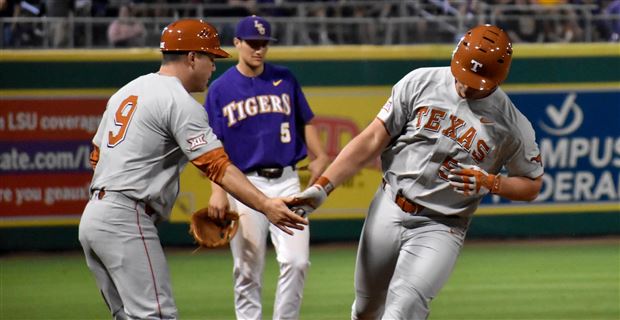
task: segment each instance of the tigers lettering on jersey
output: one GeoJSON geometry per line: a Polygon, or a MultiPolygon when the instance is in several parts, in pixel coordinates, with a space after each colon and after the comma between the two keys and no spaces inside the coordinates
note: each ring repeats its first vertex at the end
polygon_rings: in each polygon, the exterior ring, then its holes
{"type": "Polygon", "coordinates": [[[441,134],[457,143],[467,151],[477,163],[483,162],[490,150],[488,143],[483,138],[477,138],[478,134],[478,130],[473,125],[469,124],[463,119],[439,109],[424,106],[416,109],[415,122],[416,129],[420,129],[441,134]]]}
{"type": "Polygon", "coordinates": [[[230,127],[234,125],[239,121],[243,121],[249,117],[255,116],[259,114],[272,113],[282,113],[288,115],[291,113],[291,101],[290,97],[287,93],[283,93],[281,96],[275,95],[262,95],[251,97],[241,101],[234,101],[229,103],[222,108],[222,114],[227,120],[227,126],[230,127]]]}

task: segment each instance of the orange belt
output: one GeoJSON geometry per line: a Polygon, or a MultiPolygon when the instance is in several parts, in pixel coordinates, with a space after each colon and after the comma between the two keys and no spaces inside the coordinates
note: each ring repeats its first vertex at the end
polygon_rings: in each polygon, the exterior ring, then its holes
{"type": "MultiPolygon", "coordinates": [[[[395,198],[394,201],[401,210],[410,214],[415,215],[422,211],[425,207],[414,202],[408,199],[402,195],[403,194],[398,193],[395,198]]],[[[384,191],[388,183],[384,180],[382,180],[383,186],[384,191]]]]}
{"type": "MultiPolygon", "coordinates": [[[[145,203],[145,213],[149,216],[151,216],[156,213],[154,209],[152,207],[145,203]]],[[[95,190],[99,192],[96,195],[96,196],[98,200],[102,200],[105,196],[107,192],[103,189],[99,190],[95,190]]],[[[131,204],[130,202],[130,206],[133,206],[136,202],[140,202],[139,201],[135,201],[123,195],[123,197],[132,202],[131,204]]]]}
{"type": "Polygon", "coordinates": [[[411,214],[414,215],[418,213],[424,209],[425,207],[415,203],[409,200],[403,196],[399,194],[397,196],[396,194],[395,202],[403,211],[411,214]]]}

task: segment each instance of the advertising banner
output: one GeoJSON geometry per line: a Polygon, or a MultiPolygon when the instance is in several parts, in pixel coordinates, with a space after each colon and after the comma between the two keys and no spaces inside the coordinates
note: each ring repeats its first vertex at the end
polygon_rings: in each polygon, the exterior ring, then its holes
{"type": "MultiPolygon", "coordinates": [[[[529,92],[509,94],[514,103],[531,122],[536,132],[545,172],[542,191],[534,203],[547,212],[565,213],[570,212],[604,212],[609,211],[620,212],[620,91],[568,91],[548,93],[535,93],[529,92]]],[[[494,204],[509,202],[494,196],[485,198],[483,204],[494,204]]],[[[535,206],[516,209],[527,213],[532,209],[538,211],[535,206]]]]}
{"type": "MultiPolygon", "coordinates": [[[[512,202],[493,196],[485,197],[477,215],[594,212],[620,212],[620,91],[613,89],[564,90],[556,87],[553,92],[527,89],[516,91],[507,90],[514,103],[530,121],[535,129],[545,169],[544,182],[540,196],[532,203],[512,202]]],[[[88,187],[92,174],[88,161],[91,141],[108,98],[42,99],[0,99],[0,226],[12,225],[17,221],[28,221],[70,218],[76,224],[88,198],[88,187]]],[[[386,86],[371,87],[311,87],[303,89],[316,115],[315,122],[330,156],[334,158],[346,144],[372,121],[390,94],[391,87],[386,86]]],[[[369,204],[382,179],[378,159],[335,190],[326,203],[313,215],[313,219],[362,219],[369,204]]],[[[186,221],[188,214],[200,207],[207,206],[210,193],[210,181],[189,164],[181,177],[181,191],[173,211],[172,222],[186,221]]],[[[302,189],[309,179],[309,172],[301,170],[302,189]]],[[[205,98],[201,95],[194,95],[200,101],[205,98]]]]}
{"type": "Polygon", "coordinates": [[[91,98],[61,99],[5,99],[0,101],[0,224],[9,224],[16,221],[37,219],[70,218],[79,219],[88,198],[88,187],[93,173],[89,164],[90,142],[97,128],[107,100],[91,98]]]}

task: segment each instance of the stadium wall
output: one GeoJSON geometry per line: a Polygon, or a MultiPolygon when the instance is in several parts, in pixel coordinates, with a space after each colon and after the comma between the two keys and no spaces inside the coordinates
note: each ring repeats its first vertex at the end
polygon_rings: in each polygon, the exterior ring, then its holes
{"type": "MultiPolygon", "coordinates": [[[[91,173],[88,164],[90,141],[109,95],[135,77],[158,70],[160,54],[154,49],[133,49],[129,50],[97,50],[3,51],[0,55],[0,196],[0,251],[73,249],[79,247],[77,240],[77,224],[87,198],[91,173]]],[[[620,71],[620,45],[605,44],[517,45],[510,75],[503,87],[534,126],[546,166],[542,195],[534,203],[512,203],[490,196],[486,197],[474,218],[469,236],[474,238],[577,237],[620,234],[620,71]]],[[[271,62],[288,66],[297,76],[316,114],[322,138],[332,157],[371,121],[390,94],[391,86],[411,70],[419,67],[448,65],[452,46],[431,45],[427,46],[272,47],[269,54],[271,62]]],[[[312,242],[357,240],[367,206],[380,181],[379,163],[376,161],[335,191],[322,208],[311,217],[312,242]]],[[[165,245],[190,245],[192,240],[187,233],[187,216],[195,209],[206,205],[209,193],[208,183],[195,168],[188,166],[181,178],[181,191],[170,222],[161,225],[160,237],[165,245]]],[[[233,58],[218,61],[215,78],[237,61],[233,58]]],[[[308,180],[308,172],[301,172],[302,183],[308,180]]],[[[196,100],[204,102],[204,94],[196,94],[196,100]]]]}

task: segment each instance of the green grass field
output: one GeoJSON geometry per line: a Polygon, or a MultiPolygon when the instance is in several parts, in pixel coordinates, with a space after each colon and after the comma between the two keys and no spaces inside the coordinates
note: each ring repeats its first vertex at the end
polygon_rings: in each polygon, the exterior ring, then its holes
{"type": "MultiPolygon", "coordinates": [[[[615,239],[572,241],[529,241],[507,242],[503,241],[467,242],[451,278],[431,307],[431,319],[620,319],[620,240],[615,239]]],[[[0,256],[0,319],[111,319],[79,251],[68,253],[20,254],[0,256]]],[[[192,255],[192,248],[167,249],[173,281],[173,285],[181,319],[233,319],[231,276],[231,257],[228,250],[202,251],[192,255]]],[[[312,265],[308,276],[302,311],[302,319],[348,319],[353,295],[353,276],[355,256],[355,245],[321,245],[312,247],[311,254],[312,265]]],[[[270,319],[276,280],[276,266],[273,251],[270,251],[265,279],[264,298],[264,319],[270,319]]]]}

